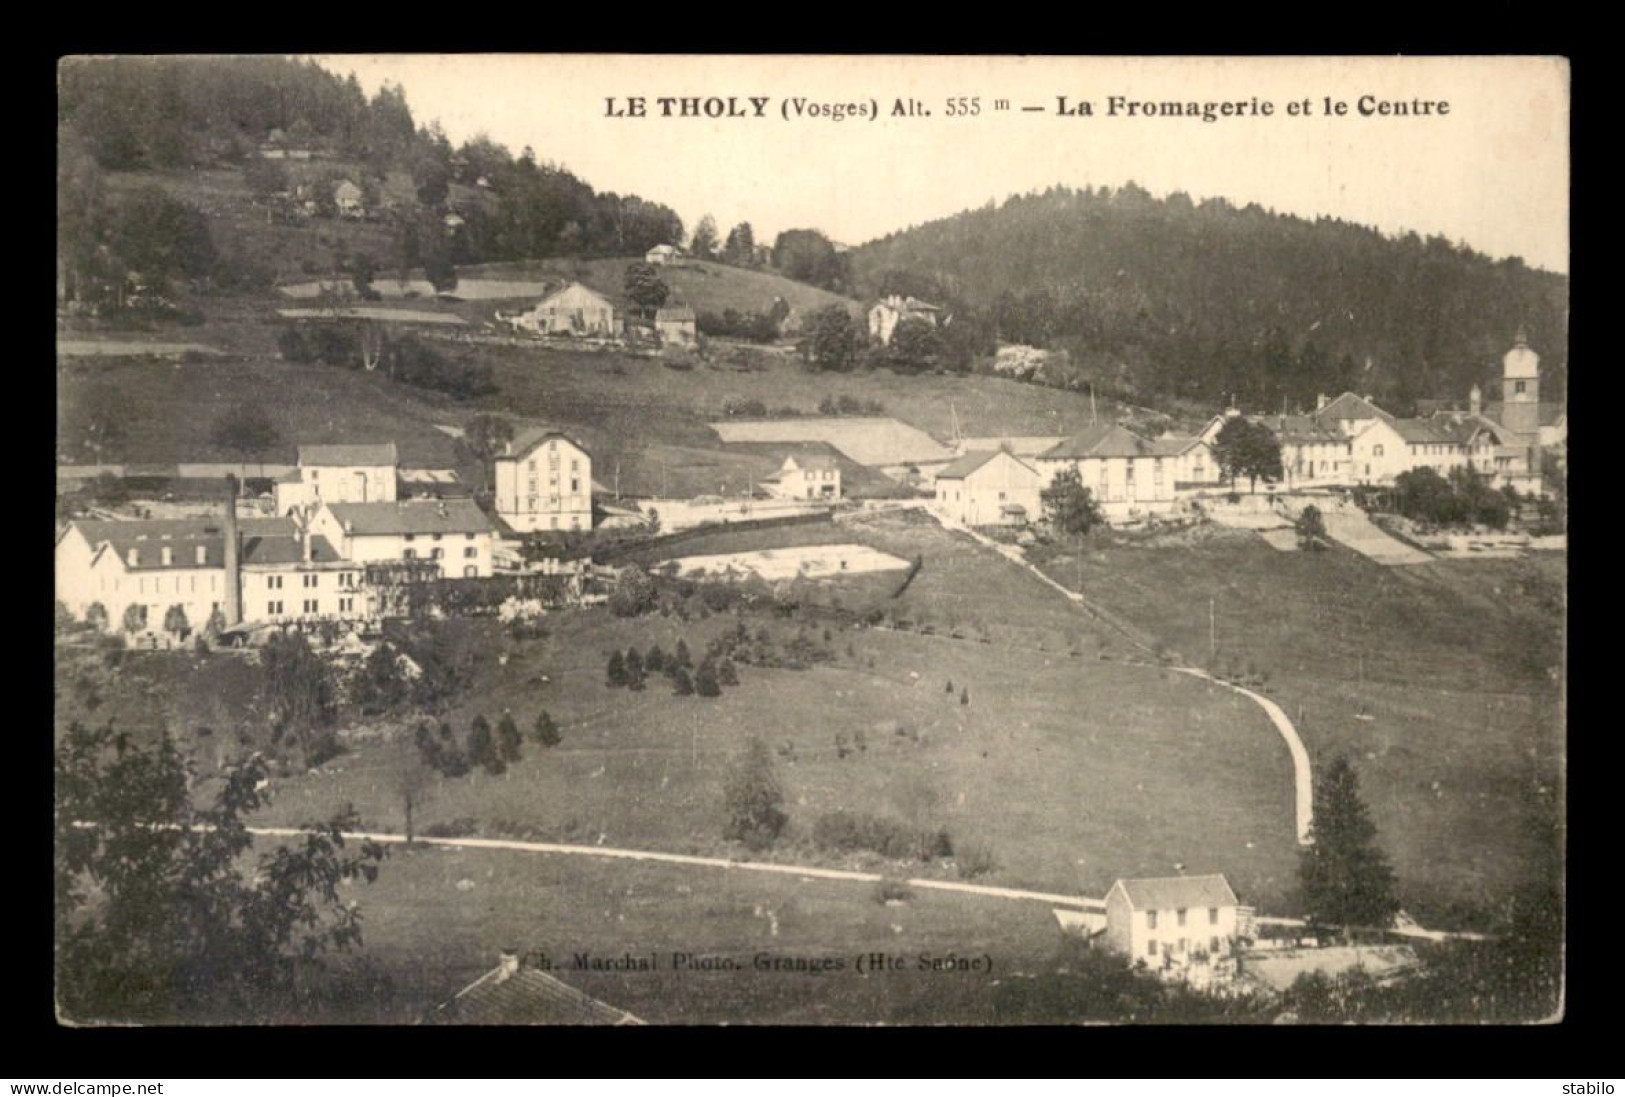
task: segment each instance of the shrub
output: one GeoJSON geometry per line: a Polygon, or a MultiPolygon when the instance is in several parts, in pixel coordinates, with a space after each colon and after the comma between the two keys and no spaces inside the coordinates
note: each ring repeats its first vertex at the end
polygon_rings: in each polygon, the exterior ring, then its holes
{"type": "Polygon", "coordinates": [[[662,673],[665,668],[665,656],[659,645],[652,645],[644,659],[644,667],[650,673],[662,673]]]}
{"type": "Polygon", "coordinates": [[[561,741],[561,736],[556,725],[548,712],[544,710],[539,714],[533,729],[533,734],[539,743],[545,747],[552,747],[558,745],[561,741]]]}
{"type": "Polygon", "coordinates": [[[992,848],[984,843],[973,842],[961,844],[955,851],[956,872],[963,878],[974,878],[986,875],[996,870],[998,866],[997,860],[992,848]]]}
{"type": "Polygon", "coordinates": [[[724,838],[743,841],[751,850],[765,848],[778,839],[789,819],[781,807],[784,796],[773,769],[771,755],[760,739],[752,738],[743,756],[737,760],[727,777],[724,789],[724,805],[727,821],[724,830],[724,838]]]}
{"type": "Polygon", "coordinates": [[[695,685],[687,670],[679,667],[673,678],[675,694],[681,696],[692,696],[695,692],[695,685]]]}
{"type": "Polygon", "coordinates": [[[883,905],[890,902],[902,902],[914,898],[914,893],[905,881],[891,878],[884,878],[876,882],[872,893],[875,903],[883,905]]]}
{"type": "Polygon", "coordinates": [[[720,695],[721,689],[718,682],[715,668],[709,662],[701,664],[695,676],[694,683],[696,692],[703,697],[716,697],[720,695]]]}
{"type": "Polygon", "coordinates": [[[628,681],[624,658],[620,650],[615,650],[609,658],[606,674],[606,685],[612,688],[626,685],[628,681]]]}
{"type": "Polygon", "coordinates": [[[423,836],[435,838],[458,838],[474,836],[480,831],[477,821],[470,817],[460,817],[452,821],[432,823],[424,827],[421,832],[423,836]]]}
{"type": "Polygon", "coordinates": [[[819,816],[814,825],[812,837],[815,846],[826,851],[847,852],[866,850],[891,859],[928,861],[934,858],[953,856],[953,848],[948,831],[913,828],[898,819],[853,812],[835,811],[819,816]]]}

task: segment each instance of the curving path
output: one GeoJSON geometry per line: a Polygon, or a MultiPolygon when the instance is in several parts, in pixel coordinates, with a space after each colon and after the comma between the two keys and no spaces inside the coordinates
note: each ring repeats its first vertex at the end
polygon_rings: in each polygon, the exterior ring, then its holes
{"type": "MultiPolygon", "coordinates": [[[[1312,844],[1311,828],[1313,819],[1313,779],[1307,750],[1289,717],[1273,700],[1239,686],[1219,680],[1206,671],[1196,667],[1167,666],[1166,669],[1209,681],[1247,697],[1260,706],[1285,741],[1292,759],[1294,772],[1296,828],[1300,845],[1312,844]]],[[[946,520],[933,510],[926,508],[945,528],[963,532],[1017,566],[1022,567],[1039,580],[1055,590],[1096,619],[1110,625],[1110,621],[1095,612],[1080,592],[1071,590],[1050,577],[1028,561],[1019,547],[1000,543],[984,536],[975,530],[946,520]]],[[[1164,669],[1164,664],[1120,663],[1164,669]]],[[[1137,646],[1145,646],[1133,636],[1125,636],[1137,646]]]]}

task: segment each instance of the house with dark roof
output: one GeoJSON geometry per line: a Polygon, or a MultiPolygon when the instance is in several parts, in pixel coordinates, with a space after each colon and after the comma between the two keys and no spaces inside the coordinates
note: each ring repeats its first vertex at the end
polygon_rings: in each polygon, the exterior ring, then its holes
{"type": "Polygon", "coordinates": [[[965,453],[939,469],[934,478],[934,507],[948,520],[966,526],[1019,525],[1042,517],[1041,492],[1048,480],[1038,469],[1003,449],[965,453]]]}
{"type": "Polygon", "coordinates": [[[511,528],[522,533],[592,530],[592,457],[581,443],[560,431],[544,427],[533,427],[520,430],[493,460],[493,476],[496,514],[511,528]]]}
{"type": "Polygon", "coordinates": [[[442,577],[487,577],[492,574],[495,524],[471,499],[458,498],[441,500],[398,500],[394,502],[324,502],[309,520],[309,533],[325,538],[345,560],[359,563],[422,560],[438,562],[442,577]]]}
{"type": "Polygon", "coordinates": [[[1209,964],[1218,958],[1233,956],[1238,940],[1251,934],[1245,915],[1251,913],[1242,908],[1223,874],[1153,878],[1119,879],[1107,893],[1105,943],[1110,948],[1155,970],[1184,968],[1194,963],[1209,964]]]}
{"type": "Polygon", "coordinates": [[[646,1023],[629,1012],[592,997],[523,959],[516,950],[502,952],[498,965],[429,1013],[422,1022],[429,1025],[641,1025],[646,1023]]]}
{"type": "Polygon", "coordinates": [[[693,346],[697,341],[697,317],[694,309],[685,305],[673,305],[657,309],[655,317],[655,330],[661,344],[671,346],[693,346]]]}
{"type": "Polygon", "coordinates": [[[325,502],[396,502],[398,491],[399,459],[395,442],[358,444],[311,444],[298,446],[298,464],[274,483],[275,513],[285,516],[296,510],[311,510],[325,502]]]}

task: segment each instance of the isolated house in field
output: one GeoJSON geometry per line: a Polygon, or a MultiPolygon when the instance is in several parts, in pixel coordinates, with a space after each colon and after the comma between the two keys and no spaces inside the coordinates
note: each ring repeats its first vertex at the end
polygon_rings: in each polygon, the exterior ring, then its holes
{"type": "Polygon", "coordinates": [[[656,311],[655,324],[656,332],[662,344],[673,346],[694,346],[697,341],[697,320],[695,311],[691,307],[679,305],[660,308],[656,311]]]}
{"type": "Polygon", "coordinates": [[[661,244],[649,249],[645,256],[645,261],[652,265],[674,265],[679,263],[685,254],[680,247],[668,244],[661,244]]]}
{"type": "Polygon", "coordinates": [[[807,454],[788,455],[775,476],[762,480],[763,487],[775,498],[834,501],[841,499],[841,470],[838,460],[831,454],[807,454]]]}
{"type": "Polygon", "coordinates": [[[885,344],[889,344],[898,324],[906,320],[914,319],[923,320],[936,327],[946,316],[945,310],[938,306],[926,303],[915,298],[892,295],[872,306],[868,315],[870,336],[885,344]]]}
{"type": "Polygon", "coordinates": [[[299,445],[297,466],[274,484],[276,514],[287,516],[292,510],[318,506],[323,502],[393,502],[397,499],[398,457],[395,443],[373,444],[299,445]]]}
{"type": "Polygon", "coordinates": [[[443,577],[489,577],[492,573],[495,525],[471,499],[385,501],[381,502],[324,502],[309,520],[309,532],[327,539],[343,559],[360,563],[423,560],[436,562],[443,577]]]}
{"type": "Polygon", "coordinates": [[[592,526],[592,459],[584,447],[560,432],[533,428],[519,433],[494,460],[495,505],[498,516],[517,532],[591,530],[592,526]]]}
{"type": "Polygon", "coordinates": [[[503,951],[498,966],[433,1010],[422,1022],[429,1025],[641,1025],[645,1022],[630,1013],[594,998],[524,961],[516,951],[503,951]]]}
{"type": "Polygon", "coordinates": [[[1032,466],[1003,450],[967,453],[944,466],[935,476],[935,506],[951,520],[967,526],[1018,525],[1037,519],[1042,513],[1040,494],[1046,483],[1044,476],[1032,466]]]}
{"type": "Polygon", "coordinates": [[[346,179],[336,184],[334,190],[334,202],[340,216],[348,218],[360,218],[365,215],[364,196],[362,189],[355,183],[346,179]]]}
{"type": "Polygon", "coordinates": [[[1105,943],[1112,949],[1154,969],[1187,964],[1196,959],[1210,959],[1232,953],[1239,937],[1245,936],[1239,902],[1223,874],[1118,880],[1107,894],[1105,943]]]}
{"type": "Polygon", "coordinates": [[[619,331],[616,309],[609,299],[577,282],[573,283],[545,297],[532,309],[513,318],[516,327],[541,335],[564,335],[582,337],[614,337],[619,331]]]}

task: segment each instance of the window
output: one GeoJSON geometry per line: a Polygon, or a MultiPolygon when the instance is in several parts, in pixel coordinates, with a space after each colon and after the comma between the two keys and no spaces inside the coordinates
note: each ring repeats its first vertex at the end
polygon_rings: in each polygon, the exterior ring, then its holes
{"type": "Polygon", "coordinates": [[[1185,908],[1181,908],[1176,911],[1177,917],[1177,923],[1180,927],[1184,927],[1186,924],[1186,918],[1187,912],[1185,908]]]}
{"type": "Polygon", "coordinates": [[[353,606],[353,598],[347,597],[343,597],[339,599],[339,612],[344,613],[352,612],[353,606]]]}
{"type": "Polygon", "coordinates": [[[1373,458],[1381,458],[1384,454],[1384,447],[1380,444],[1373,445],[1372,454],[1373,458]]]}
{"type": "Polygon", "coordinates": [[[408,548],[403,551],[403,559],[408,560],[416,559],[416,554],[415,550],[411,548],[408,548]]]}
{"type": "Polygon", "coordinates": [[[196,549],[195,561],[200,567],[206,563],[206,547],[200,544],[196,549]]]}
{"type": "Polygon", "coordinates": [[[467,546],[464,550],[464,558],[469,559],[476,558],[478,553],[477,546],[467,546]]]}
{"type": "Polygon", "coordinates": [[[442,538],[442,534],[436,533],[431,536],[434,541],[440,541],[442,538]]]}
{"type": "Polygon", "coordinates": [[[312,599],[306,599],[303,604],[305,614],[314,614],[318,612],[318,600],[312,599]]]}
{"type": "Polygon", "coordinates": [[[467,565],[464,569],[464,577],[469,578],[477,577],[478,573],[478,568],[473,565],[467,565]]]}
{"type": "Polygon", "coordinates": [[[338,585],[342,588],[351,588],[354,584],[354,574],[349,572],[343,572],[338,574],[338,585]]]}
{"type": "Polygon", "coordinates": [[[579,471],[579,461],[573,458],[570,463],[570,468],[573,473],[579,471]]]}
{"type": "Polygon", "coordinates": [[[435,560],[441,560],[444,556],[444,550],[437,547],[432,549],[431,548],[430,559],[435,560]]]}
{"type": "Polygon", "coordinates": [[[411,542],[415,540],[415,534],[407,533],[403,535],[404,541],[411,542]]]}
{"type": "Polygon", "coordinates": [[[303,576],[303,586],[307,588],[314,588],[318,586],[319,576],[315,574],[307,574],[303,576]]]}
{"type": "Polygon", "coordinates": [[[528,482],[528,492],[532,495],[536,494],[537,490],[537,479],[533,475],[528,482]]]}
{"type": "Polygon", "coordinates": [[[1217,954],[1220,950],[1220,939],[1216,936],[1210,938],[1210,946],[1209,950],[1210,954],[1217,954]]]}
{"type": "Polygon", "coordinates": [[[1526,382],[1520,380],[1520,381],[1515,382],[1515,394],[1522,395],[1526,393],[1526,382]]]}
{"type": "Polygon", "coordinates": [[[280,615],[283,611],[283,605],[281,601],[270,601],[267,607],[268,613],[272,615],[280,615]]]}
{"type": "Polygon", "coordinates": [[[1153,956],[1157,955],[1157,941],[1152,939],[1147,942],[1147,954],[1153,956]]]}
{"type": "Polygon", "coordinates": [[[1158,926],[1158,912],[1154,910],[1146,912],[1148,929],[1156,929],[1158,926]]]}
{"type": "Polygon", "coordinates": [[[1209,922],[1210,925],[1214,925],[1218,924],[1218,917],[1219,913],[1218,908],[1209,908],[1208,912],[1209,922]]]}
{"type": "Polygon", "coordinates": [[[266,584],[268,589],[282,589],[282,576],[278,575],[267,576],[266,584]]]}
{"type": "Polygon", "coordinates": [[[537,462],[533,457],[528,463],[528,471],[533,478],[537,471],[537,462]]]}
{"type": "Polygon", "coordinates": [[[580,481],[576,478],[572,478],[570,482],[570,491],[573,495],[579,493],[580,489],[580,481]]]}

